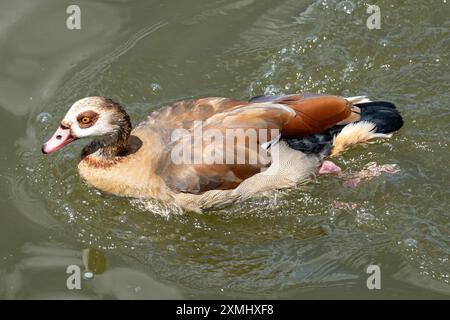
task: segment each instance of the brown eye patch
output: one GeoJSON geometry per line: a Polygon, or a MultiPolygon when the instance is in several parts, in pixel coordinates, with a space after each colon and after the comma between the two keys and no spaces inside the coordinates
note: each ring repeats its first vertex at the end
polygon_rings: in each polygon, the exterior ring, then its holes
{"type": "Polygon", "coordinates": [[[77,116],[77,120],[80,128],[87,128],[92,126],[97,120],[99,116],[99,114],[93,111],[85,111],[77,116]]]}

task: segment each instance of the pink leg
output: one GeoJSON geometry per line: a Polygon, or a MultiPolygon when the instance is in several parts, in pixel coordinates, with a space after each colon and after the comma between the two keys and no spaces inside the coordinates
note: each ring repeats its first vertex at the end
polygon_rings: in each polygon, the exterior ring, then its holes
{"type": "Polygon", "coordinates": [[[357,203],[353,202],[347,202],[337,201],[333,201],[332,206],[335,209],[340,209],[353,210],[359,208],[361,205],[357,203]]]}
{"type": "Polygon", "coordinates": [[[327,160],[325,160],[319,170],[319,174],[328,174],[341,175],[342,171],[343,170],[331,161],[327,160]]]}
{"type": "Polygon", "coordinates": [[[359,172],[350,175],[344,178],[343,185],[351,188],[355,188],[363,181],[367,181],[374,177],[380,176],[383,172],[391,174],[395,174],[401,170],[395,165],[390,164],[380,165],[374,162],[371,162],[366,165],[364,169],[359,172]]]}

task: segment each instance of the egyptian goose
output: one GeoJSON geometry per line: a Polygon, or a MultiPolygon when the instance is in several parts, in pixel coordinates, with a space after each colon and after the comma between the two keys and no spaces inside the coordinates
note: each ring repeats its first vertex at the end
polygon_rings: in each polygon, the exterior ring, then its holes
{"type": "Polygon", "coordinates": [[[380,101],[372,102],[364,97],[343,98],[338,96],[310,94],[253,97],[249,102],[216,97],[177,102],[153,112],[133,130],[128,115],[121,105],[106,97],[88,97],[75,102],[64,117],[55,133],[42,147],[42,153],[51,153],[78,139],[92,137],[93,139],[82,151],[78,169],[83,179],[96,188],[115,195],[140,198],[152,198],[171,202],[184,209],[194,211],[221,206],[278,189],[293,187],[309,180],[319,173],[332,171],[334,166],[324,159],[341,152],[353,145],[366,142],[373,138],[386,138],[403,125],[402,118],[392,103],[380,101]],[[227,140],[229,131],[236,135],[227,140]]]}

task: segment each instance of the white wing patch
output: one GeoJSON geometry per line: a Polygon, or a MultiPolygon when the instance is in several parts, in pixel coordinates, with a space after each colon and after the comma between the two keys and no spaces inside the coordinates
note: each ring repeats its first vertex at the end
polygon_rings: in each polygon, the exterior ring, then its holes
{"type": "Polygon", "coordinates": [[[352,102],[354,104],[358,104],[371,102],[371,100],[365,96],[356,96],[352,97],[346,97],[345,99],[348,101],[352,102]]]}
{"type": "Polygon", "coordinates": [[[267,142],[261,144],[261,147],[267,150],[278,143],[281,137],[281,134],[278,135],[273,139],[267,142]]]}

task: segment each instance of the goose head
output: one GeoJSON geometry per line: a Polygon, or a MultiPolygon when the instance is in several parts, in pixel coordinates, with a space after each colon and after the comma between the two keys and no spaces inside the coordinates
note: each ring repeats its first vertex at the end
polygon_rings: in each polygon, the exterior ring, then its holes
{"type": "Polygon", "coordinates": [[[72,105],[60,123],[59,127],[50,139],[42,145],[42,153],[48,154],[56,151],[78,139],[92,137],[94,139],[90,146],[93,151],[100,151],[105,155],[114,156],[126,149],[127,143],[131,130],[131,123],[128,115],[120,105],[112,100],[104,97],[88,97],[77,101],[72,105]]]}

